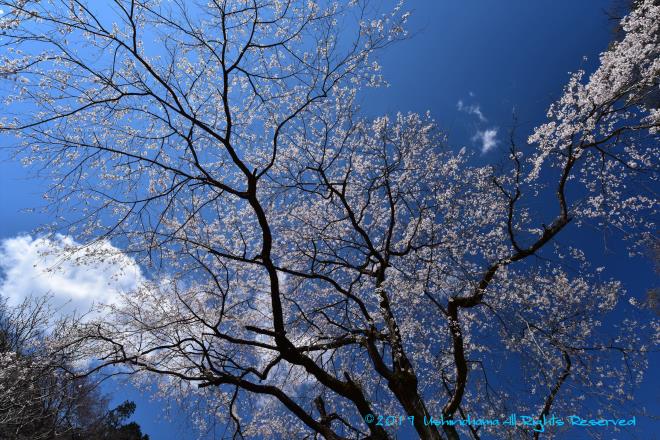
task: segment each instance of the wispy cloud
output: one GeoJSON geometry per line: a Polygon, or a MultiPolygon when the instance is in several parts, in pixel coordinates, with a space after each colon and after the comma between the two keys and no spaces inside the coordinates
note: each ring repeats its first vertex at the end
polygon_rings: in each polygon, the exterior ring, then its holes
{"type": "Polygon", "coordinates": [[[480,130],[476,132],[472,139],[473,141],[481,143],[481,149],[482,153],[486,153],[494,148],[498,143],[497,137],[498,131],[498,127],[493,127],[495,128],[487,129],[482,131],[480,130]]]}
{"type": "Polygon", "coordinates": [[[481,122],[487,122],[487,118],[484,115],[480,108],[480,105],[476,104],[467,104],[462,100],[457,101],[457,110],[473,115],[477,116],[481,122]]]}
{"type": "MultiPolygon", "coordinates": [[[[498,145],[499,142],[497,138],[499,128],[496,126],[489,128],[484,127],[488,121],[488,119],[482,111],[479,103],[466,103],[463,99],[459,99],[457,103],[457,110],[475,117],[479,120],[475,125],[476,132],[472,137],[472,141],[480,144],[482,154],[487,153],[498,145]]],[[[469,96],[468,101],[473,100],[475,96],[474,92],[470,91],[468,93],[469,96]]]]}
{"type": "Polygon", "coordinates": [[[94,304],[110,304],[118,301],[120,293],[135,289],[144,279],[141,269],[135,260],[125,254],[108,242],[103,242],[83,249],[70,237],[59,235],[52,238],[35,238],[26,235],[0,240],[0,295],[6,298],[11,305],[19,304],[26,298],[32,296],[50,295],[54,306],[64,315],[76,311],[86,314],[94,304]]]}

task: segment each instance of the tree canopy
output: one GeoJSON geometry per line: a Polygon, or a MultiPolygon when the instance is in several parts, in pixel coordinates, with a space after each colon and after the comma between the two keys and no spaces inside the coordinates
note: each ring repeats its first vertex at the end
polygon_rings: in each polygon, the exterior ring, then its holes
{"type": "Polygon", "coordinates": [[[598,416],[628,400],[644,374],[649,349],[657,340],[657,322],[625,302],[622,284],[594,265],[581,246],[559,242],[556,238],[587,224],[616,229],[634,253],[655,244],[659,110],[657,104],[660,64],[660,7],[650,0],[642,1],[622,20],[623,37],[602,53],[595,73],[576,72],[524,146],[512,135],[505,166],[477,165],[468,150],[452,148],[431,115],[399,114],[366,119],[356,103],[362,89],[382,85],[376,54],[405,35],[406,12],[400,4],[384,12],[368,1],[229,0],[205,2],[118,0],[103,6],[82,0],[58,1],[2,0],[1,43],[7,53],[0,61],[0,72],[15,91],[6,98],[13,111],[2,119],[0,130],[17,135],[16,150],[25,163],[51,173],[56,182],[47,195],[62,218],[54,227],[79,238],[89,260],[115,258],[97,250],[109,240],[137,258],[150,274],[147,281],[93,318],[69,321],[50,342],[49,349],[76,359],[93,359],[93,371],[117,368],[141,381],[156,381],[162,393],[204,399],[199,419],[219,419],[238,437],[394,438],[398,427],[374,423],[373,415],[400,414],[421,439],[481,438],[486,431],[511,438],[540,437],[534,426],[490,427],[427,423],[428,419],[498,418],[513,411],[544,417],[557,412],[598,416]],[[617,306],[631,312],[619,322],[601,325],[617,306]]]}
{"type": "Polygon", "coordinates": [[[91,377],[76,377],[66,373],[71,367],[65,358],[55,357],[46,345],[52,312],[47,298],[30,299],[17,306],[9,306],[0,296],[0,439],[5,440],[149,440],[149,436],[142,434],[140,426],[133,422],[128,422],[136,408],[134,402],[126,401],[112,410],[108,408],[109,398],[99,391],[99,384],[91,377]]]}

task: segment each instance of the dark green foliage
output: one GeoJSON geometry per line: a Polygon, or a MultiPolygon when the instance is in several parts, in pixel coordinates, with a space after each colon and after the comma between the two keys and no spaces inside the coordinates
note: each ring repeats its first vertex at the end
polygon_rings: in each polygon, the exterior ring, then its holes
{"type": "Polygon", "coordinates": [[[136,422],[127,422],[133,414],[136,408],[135,402],[125,401],[114,409],[107,411],[99,421],[91,426],[84,428],[74,429],[70,436],[65,436],[61,438],[69,438],[77,440],[89,439],[110,440],[149,440],[149,436],[141,432],[141,428],[136,422]]]}

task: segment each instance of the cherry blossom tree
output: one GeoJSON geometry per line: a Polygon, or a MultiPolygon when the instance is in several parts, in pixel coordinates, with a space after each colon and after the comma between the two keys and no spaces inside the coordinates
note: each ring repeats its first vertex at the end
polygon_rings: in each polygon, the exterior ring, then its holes
{"type": "Polygon", "coordinates": [[[108,407],[109,399],[100,392],[97,377],[77,377],[66,372],[70,367],[68,360],[49,350],[48,339],[57,337],[62,322],[52,319],[56,312],[49,297],[29,298],[17,305],[10,304],[0,297],[0,440],[27,440],[86,439],[91,438],[148,440],[148,436],[143,436],[137,423],[123,423],[135,411],[135,403],[127,402],[110,411],[108,407]]]}
{"type": "Polygon", "coordinates": [[[47,320],[47,303],[44,299],[36,301],[27,301],[14,308],[9,309],[3,300],[0,304],[0,438],[18,438],[18,434],[31,434],[35,439],[44,438],[48,435],[49,428],[53,426],[54,413],[50,411],[52,407],[46,402],[51,401],[57,406],[58,400],[54,395],[51,363],[34,352],[39,352],[39,340],[47,320]]]}
{"type": "MultiPolygon", "coordinates": [[[[235,437],[393,438],[403,428],[424,439],[497,437],[538,438],[557,428],[534,425],[512,427],[428,422],[503,417],[514,411],[542,418],[555,413],[598,414],[630,399],[645,370],[647,353],[657,341],[657,324],[627,304],[625,288],[602,268],[593,266],[586,251],[557,239],[587,224],[616,230],[635,253],[654,243],[657,166],[660,8],[649,0],[640,2],[622,22],[623,37],[601,55],[599,68],[589,76],[577,71],[524,148],[512,136],[506,166],[476,166],[465,149],[452,149],[430,115],[402,114],[366,120],[355,103],[361,89],[383,84],[375,54],[403,36],[407,15],[399,4],[384,13],[368,2],[211,0],[207,2],[117,0],[103,6],[82,1],[2,0],[1,72],[9,110],[0,129],[18,136],[17,152],[24,161],[56,179],[47,196],[60,219],[53,227],[86,243],[108,239],[139,260],[150,279],[95,318],[76,322],[52,347],[91,362],[90,370],[116,369],[133,374],[136,381],[156,381],[162,394],[197,402],[198,421],[211,420],[230,427],[235,437]],[[616,307],[632,311],[618,324],[607,318],[616,307]],[[378,415],[395,415],[396,424],[378,423],[378,415]]],[[[85,258],[105,258],[92,252],[85,258]]]]}

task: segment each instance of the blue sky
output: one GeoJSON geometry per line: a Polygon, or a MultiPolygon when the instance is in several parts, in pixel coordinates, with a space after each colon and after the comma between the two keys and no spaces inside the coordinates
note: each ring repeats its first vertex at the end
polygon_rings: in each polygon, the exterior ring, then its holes
{"type": "MultiPolygon", "coordinates": [[[[596,0],[586,1],[557,0],[549,1],[450,1],[419,0],[407,2],[407,8],[412,11],[409,27],[411,38],[392,47],[381,57],[384,77],[391,83],[389,88],[369,91],[363,95],[362,104],[365,113],[374,116],[384,113],[429,112],[448,135],[449,144],[476,150],[478,161],[495,162],[501,158],[500,147],[506,145],[514,108],[518,118],[519,142],[523,142],[534,126],[542,122],[548,105],[559,96],[570,72],[582,68],[589,72],[597,65],[599,53],[606,49],[613,36],[612,29],[615,24],[603,11],[612,8],[613,2],[596,0]],[[486,140],[488,151],[482,154],[486,140]]],[[[46,182],[29,176],[21,166],[8,160],[8,153],[2,149],[0,159],[0,240],[31,232],[51,219],[42,214],[21,212],[41,205],[46,182]]],[[[569,239],[583,240],[596,261],[609,264],[611,276],[621,279],[629,291],[640,296],[655,280],[650,262],[643,259],[630,259],[623,248],[615,245],[606,252],[599,246],[597,233],[587,232],[569,239]]],[[[115,393],[115,402],[131,399],[137,402],[136,419],[153,440],[188,439],[186,424],[173,425],[161,419],[161,405],[150,402],[130,387],[114,384],[106,387],[115,393]]],[[[638,394],[639,402],[657,414],[658,406],[654,399],[654,391],[660,389],[660,379],[650,377],[638,394]]],[[[639,438],[651,438],[654,428],[651,420],[640,421],[639,438]]],[[[658,364],[657,355],[651,364],[651,372],[658,364]]]]}

